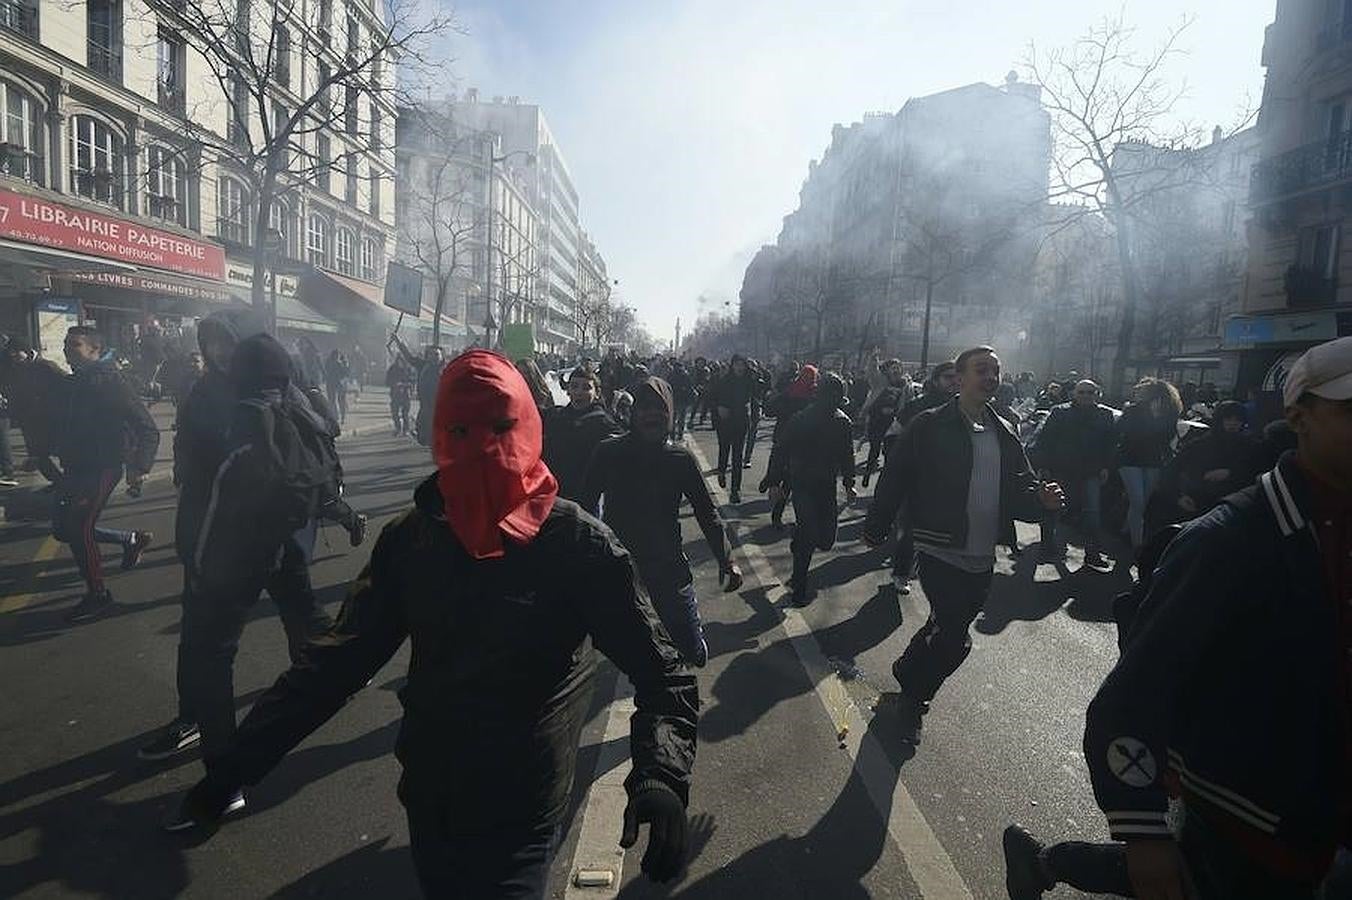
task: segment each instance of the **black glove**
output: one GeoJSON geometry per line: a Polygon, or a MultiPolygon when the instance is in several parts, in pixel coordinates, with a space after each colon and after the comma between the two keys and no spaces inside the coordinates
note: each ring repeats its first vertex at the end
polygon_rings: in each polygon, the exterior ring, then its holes
{"type": "Polygon", "coordinates": [[[650,826],[647,849],[641,862],[641,870],[654,882],[665,882],[677,877],[684,868],[687,839],[687,822],[684,804],[674,791],[660,781],[639,782],[630,798],[624,814],[623,832],[619,846],[628,849],[637,842],[639,824],[646,823],[650,826]]]}

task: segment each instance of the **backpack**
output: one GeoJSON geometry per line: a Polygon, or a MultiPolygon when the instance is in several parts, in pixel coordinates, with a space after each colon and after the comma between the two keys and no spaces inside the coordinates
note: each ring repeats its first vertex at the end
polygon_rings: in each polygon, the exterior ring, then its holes
{"type": "Polygon", "coordinates": [[[262,481],[258,486],[259,495],[265,498],[262,511],[268,528],[277,528],[281,534],[288,534],[302,527],[313,518],[325,499],[337,490],[340,468],[333,436],[315,413],[292,402],[273,403],[250,399],[240,403],[257,411],[260,442],[255,447],[257,470],[262,481]]]}

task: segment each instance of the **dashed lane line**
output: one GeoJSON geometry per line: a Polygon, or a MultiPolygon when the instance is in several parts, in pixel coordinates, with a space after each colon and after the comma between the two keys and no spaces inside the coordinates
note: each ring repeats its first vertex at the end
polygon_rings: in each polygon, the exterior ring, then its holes
{"type": "MultiPolygon", "coordinates": [[[[784,607],[781,625],[815,691],[879,814],[886,819],[888,832],[901,853],[922,897],[934,900],[969,900],[973,896],[876,738],[868,732],[866,720],[829,664],[806,619],[797,608],[784,607]]],[[[730,522],[730,541],[764,588],[778,582],[770,562],[760,545],[741,542],[737,525],[730,522]]],[[[686,441],[702,471],[709,470],[709,460],[693,439],[686,441]]],[[[710,489],[721,499],[727,499],[724,490],[710,483],[710,489]]]]}

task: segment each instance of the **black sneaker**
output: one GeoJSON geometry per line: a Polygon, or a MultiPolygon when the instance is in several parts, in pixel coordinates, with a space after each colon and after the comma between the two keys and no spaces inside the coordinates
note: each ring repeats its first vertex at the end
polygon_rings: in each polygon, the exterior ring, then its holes
{"type": "Polygon", "coordinates": [[[350,544],[354,547],[360,546],[364,541],[367,533],[368,521],[368,517],[364,514],[356,514],[353,525],[349,531],[350,544]]]}
{"type": "Polygon", "coordinates": [[[717,475],[717,480],[720,487],[726,487],[726,473],[723,471],[719,471],[717,475]]]}
{"type": "Polygon", "coordinates": [[[138,565],[146,551],[153,541],[153,533],[148,531],[137,531],[132,533],[130,540],[123,547],[121,567],[124,571],[132,569],[138,565]]]}
{"type": "Polygon", "coordinates": [[[1014,824],[1006,828],[1003,835],[1003,849],[1006,867],[1006,887],[1010,900],[1041,900],[1045,891],[1050,890],[1056,885],[1048,879],[1040,863],[1040,856],[1044,846],[1021,826],[1014,824]]]}
{"type": "Polygon", "coordinates": [[[78,604],[67,613],[67,621],[72,624],[79,624],[95,620],[108,611],[115,604],[111,593],[106,589],[99,593],[86,594],[78,604]]]}
{"type": "Polygon", "coordinates": [[[11,474],[6,474],[4,475],[0,475],[0,487],[10,488],[19,486],[19,481],[11,474]]]}
{"type": "Polygon", "coordinates": [[[216,803],[212,803],[212,808],[207,808],[199,802],[196,788],[186,796],[176,811],[162,822],[163,831],[174,833],[184,832],[203,826],[214,826],[226,817],[245,809],[246,802],[241,790],[235,790],[216,803]]]}
{"type": "Polygon", "coordinates": [[[741,501],[740,493],[735,490],[730,493],[729,498],[731,504],[739,504],[741,501]]]}
{"type": "Polygon", "coordinates": [[[138,758],[149,761],[157,761],[169,758],[200,745],[201,737],[198,726],[194,723],[187,723],[176,720],[166,727],[160,735],[137,751],[138,758]]]}
{"type": "Polygon", "coordinates": [[[744,469],[752,469],[752,460],[748,459],[744,461],[743,466],[744,469]]]}

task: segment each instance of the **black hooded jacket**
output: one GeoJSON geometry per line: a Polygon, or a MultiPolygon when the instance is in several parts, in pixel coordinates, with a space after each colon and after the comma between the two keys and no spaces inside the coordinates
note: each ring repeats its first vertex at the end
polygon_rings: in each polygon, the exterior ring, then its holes
{"type": "Polygon", "coordinates": [[[149,473],[156,457],[160,437],[158,428],[145,405],[110,357],[86,365],[73,374],[66,395],[66,406],[57,438],[57,449],[63,468],[68,472],[85,472],[126,467],[129,472],[149,473]]]}
{"type": "Polygon", "coordinates": [[[574,500],[581,498],[587,467],[593,454],[601,442],[622,432],[620,427],[602,405],[598,403],[580,411],[571,404],[553,409],[544,421],[543,459],[559,483],[559,495],[574,500]]]}
{"type": "Polygon", "coordinates": [[[587,714],[595,663],[593,644],[627,675],[637,690],[630,741],[633,769],[625,783],[631,794],[645,782],[659,781],[686,800],[695,753],[699,699],[697,685],[664,632],[649,599],[636,587],[631,559],[606,528],[570,501],[558,498],[537,536],[527,544],[507,543],[505,557],[478,561],[469,556],[446,523],[434,476],[417,488],[412,508],[383,529],[369,561],[354,584],[332,632],[309,645],[305,660],[283,675],[254,705],[216,772],[237,783],[255,784],[293,747],[340,709],[393,655],[406,639],[413,643],[407,681],[399,693],[405,711],[395,749],[404,770],[398,794],[406,805],[429,805],[445,811],[449,834],[474,833],[560,822],[567,807],[581,728],[587,714]]]}
{"type": "MultiPolygon", "coordinates": [[[[230,449],[230,430],[239,396],[229,374],[214,368],[204,350],[205,372],[195,383],[187,398],[179,407],[174,438],[173,480],[179,489],[175,528],[175,545],[180,559],[186,563],[193,559],[202,522],[206,514],[213,482],[230,449]]],[[[203,319],[198,326],[199,345],[204,347],[213,330],[222,333],[237,345],[248,338],[265,332],[263,319],[254,310],[244,308],[218,311],[203,319]]],[[[306,404],[318,414],[334,436],[338,427],[319,392],[302,392],[293,381],[285,390],[289,402],[306,404]]]]}
{"type": "MultiPolygon", "coordinates": [[[[644,583],[650,587],[681,588],[693,580],[688,560],[683,550],[679,516],[682,499],[688,500],[721,571],[729,561],[729,550],[723,524],[695,459],[686,447],[666,440],[659,444],[644,439],[632,427],[628,434],[605,441],[596,449],[586,473],[580,504],[590,512],[597,512],[600,499],[604,495],[603,518],[632,555],[644,583]]],[[[636,408],[644,396],[656,396],[667,411],[668,433],[672,425],[674,404],[671,389],[664,380],[652,376],[634,387],[636,408]]]]}

